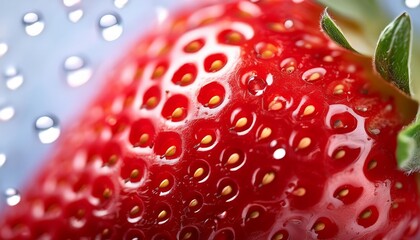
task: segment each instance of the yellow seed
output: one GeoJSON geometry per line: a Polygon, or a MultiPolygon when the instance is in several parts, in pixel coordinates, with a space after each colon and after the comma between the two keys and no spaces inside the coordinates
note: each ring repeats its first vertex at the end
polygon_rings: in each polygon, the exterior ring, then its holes
{"type": "Polygon", "coordinates": [[[295,68],[294,66],[290,66],[286,68],[286,72],[290,73],[294,72],[295,68]]]}
{"type": "Polygon", "coordinates": [[[372,169],[376,168],[377,164],[377,161],[375,160],[373,160],[369,162],[368,166],[368,170],[372,170],[372,169]]]}
{"type": "Polygon", "coordinates": [[[231,186],[229,185],[225,186],[222,190],[221,195],[224,196],[231,194],[233,190],[231,186]]]}
{"type": "Polygon", "coordinates": [[[271,22],[268,26],[270,30],[277,32],[284,32],[285,30],[284,25],[280,23],[276,22],[272,23],[271,22]]]}
{"type": "Polygon", "coordinates": [[[146,144],[149,139],[150,139],[150,135],[146,133],[144,133],[140,136],[139,143],[141,145],[146,144]]]}
{"type": "Polygon", "coordinates": [[[133,169],[130,175],[130,178],[137,178],[139,175],[139,170],[138,169],[134,169],[134,171],[133,169]]]}
{"type": "Polygon", "coordinates": [[[235,32],[232,32],[228,34],[227,39],[229,43],[237,43],[241,41],[242,39],[241,35],[239,33],[235,32]]]}
{"type": "Polygon", "coordinates": [[[282,240],[284,237],[285,236],[281,233],[276,234],[275,236],[273,236],[272,240],[282,240]]]}
{"type": "Polygon", "coordinates": [[[403,187],[403,184],[400,182],[396,182],[395,184],[395,188],[400,189],[404,188],[403,187]]]}
{"type": "Polygon", "coordinates": [[[223,62],[220,60],[215,60],[211,65],[209,70],[212,71],[216,71],[220,70],[223,66],[223,62]]]}
{"type": "Polygon", "coordinates": [[[176,146],[170,146],[166,151],[164,155],[166,157],[170,157],[174,155],[175,155],[176,151],[176,146]]]}
{"type": "Polygon", "coordinates": [[[103,236],[107,236],[110,232],[109,228],[105,228],[104,230],[103,228],[102,234],[103,236]]]}
{"type": "Polygon", "coordinates": [[[324,230],[326,226],[323,222],[319,222],[315,224],[317,225],[314,226],[314,230],[317,232],[324,230]]]}
{"type": "Polygon", "coordinates": [[[194,52],[198,51],[201,47],[201,43],[198,41],[194,41],[192,42],[186,46],[185,50],[188,52],[194,52]]]}
{"type": "Polygon", "coordinates": [[[188,74],[184,74],[183,77],[182,77],[180,82],[182,83],[180,84],[187,84],[191,82],[193,78],[193,75],[190,73],[186,73],[188,74]]]}
{"type": "Polygon", "coordinates": [[[261,58],[265,59],[269,59],[273,57],[275,56],[273,55],[275,55],[273,51],[269,50],[264,50],[261,54],[261,58]]]}
{"type": "Polygon", "coordinates": [[[173,118],[179,118],[183,115],[184,111],[183,108],[179,107],[177,108],[173,111],[173,112],[171,116],[173,118]]]}
{"type": "Polygon", "coordinates": [[[334,122],[334,126],[332,127],[337,128],[343,128],[344,127],[344,123],[340,120],[338,120],[334,122]]]}
{"type": "Polygon", "coordinates": [[[307,116],[315,112],[315,107],[313,105],[309,105],[305,107],[303,114],[303,116],[307,116]]]}
{"type": "Polygon", "coordinates": [[[321,76],[321,74],[317,72],[312,74],[311,74],[307,80],[308,81],[314,81],[320,78],[321,76]]]}
{"type": "Polygon", "coordinates": [[[111,197],[112,193],[112,190],[108,188],[106,188],[103,192],[103,198],[107,199],[111,197]]]}
{"type": "Polygon", "coordinates": [[[309,137],[305,137],[301,139],[297,147],[299,149],[304,149],[308,147],[309,147],[310,143],[311,145],[311,139],[309,137]]]}
{"type": "Polygon", "coordinates": [[[369,209],[365,211],[360,215],[360,218],[365,219],[370,218],[372,214],[372,211],[369,209]]]}
{"type": "Polygon", "coordinates": [[[333,61],[333,57],[329,55],[326,56],[322,59],[326,62],[332,62],[333,61]]]}
{"type": "Polygon", "coordinates": [[[186,232],[188,233],[185,233],[182,239],[185,240],[190,239],[192,235],[192,233],[190,232],[186,232]]]}
{"type": "Polygon", "coordinates": [[[146,104],[145,104],[147,108],[152,108],[156,106],[158,102],[158,98],[156,97],[149,97],[151,98],[147,99],[146,104]]]}
{"type": "Polygon", "coordinates": [[[169,186],[170,182],[168,179],[165,179],[160,183],[159,188],[165,188],[169,186]]]}
{"type": "Polygon", "coordinates": [[[262,131],[259,138],[260,140],[268,138],[272,133],[272,129],[268,127],[265,127],[262,131]]]}
{"type": "Polygon", "coordinates": [[[340,198],[345,197],[349,194],[349,189],[345,188],[346,189],[342,189],[338,194],[338,197],[342,197],[340,198]]]}
{"type": "Polygon", "coordinates": [[[273,111],[279,110],[283,107],[282,103],[278,101],[274,100],[271,103],[270,101],[269,107],[268,105],[269,110],[275,110],[273,111]]]}
{"type": "Polygon", "coordinates": [[[214,96],[209,100],[208,104],[209,106],[213,106],[219,104],[221,100],[220,96],[214,95],[216,96],[214,96]]]}
{"type": "Polygon", "coordinates": [[[195,171],[193,176],[196,178],[201,177],[203,175],[204,171],[204,169],[200,167],[201,168],[199,168],[195,171]]]}
{"type": "Polygon", "coordinates": [[[198,200],[196,199],[192,199],[189,204],[189,207],[194,207],[198,205],[198,200]]]}
{"type": "Polygon", "coordinates": [[[114,154],[110,156],[108,160],[108,164],[110,165],[114,165],[117,161],[118,160],[118,156],[114,154]]]}
{"type": "Polygon", "coordinates": [[[301,187],[297,189],[292,192],[293,195],[300,197],[304,196],[306,193],[306,189],[302,187],[301,187]]]}
{"type": "Polygon", "coordinates": [[[166,69],[164,69],[166,68],[162,66],[158,66],[153,73],[152,78],[153,79],[159,78],[160,77],[164,74],[166,69]]]}
{"type": "Polygon", "coordinates": [[[344,150],[340,150],[335,154],[334,158],[336,159],[340,159],[342,158],[346,155],[346,151],[344,150]]]}
{"type": "Polygon", "coordinates": [[[336,85],[333,91],[333,94],[338,95],[343,94],[344,92],[344,85],[340,84],[339,84],[337,85],[336,85]]]}
{"type": "Polygon", "coordinates": [[[399,207],[399,204],[397,202],[393,202],[392,204],[392,208],[395,209],[399,207]]]}
{"type": "Polygon", "coordinates": [[[140,207],[138,206],[134,206],[130,211],[130,213],[129,211],[130,216],[134,216],[140,212],[140,207]]]}
{"type": "Polygon", "coordinates": [[[248,120],[246,117],[243,117],[239,119],[238,120],[235,125],[235,128],[241,128],[245,126],[247,124],[248,120]]]}
{"type": "Polygon", "coordinates": [[[259,217],[260,213],[258,211],[255,211],[251,212],[251,214],[249,216],[250,219],[255,219],[259,217]]]}
{"type": "Polygon", "coordinates": [[[206,145],[212,142],[213,139],[211,135],[207,135],[203,137],[200,143],[204,145],[206,145]]]}
{"type": "Polygon", "coordinates": [[[158,215],[158,219],[162,219],[166,217],[168,213],[167,212],[166,210],[162,210],[158,215]]]}
{"type": "Polygon", "coordinates": [[[261,185],[262,183],[262,185],[266,185],[272,182],[273,182],[273,181],[275,178],[275,173],[273,172],[268,172],[270,173],[266,173],[263,178],[262,181],[261,185]]]}
{"type": "Polygon", "coordinates": [[[238,153],[235,153],[231,154],[227,161],[227,165],[229,165],[234,164],[238,162],[240,158],[240,155],[238,153]]]}

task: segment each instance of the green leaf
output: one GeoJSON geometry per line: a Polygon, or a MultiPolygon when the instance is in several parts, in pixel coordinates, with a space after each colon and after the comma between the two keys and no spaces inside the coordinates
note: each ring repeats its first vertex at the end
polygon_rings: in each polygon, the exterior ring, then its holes
{"type": "Polygon", "coordinates": [[[337,26],[330,16],[327,11],[327,8],[325,8],[324,12],[321,18],[321,26],[325,33],[334,41],[343,47],[347,49],[352,51],[357,52],[349,43],[339,27],[337,26]]]}
{"type": "Polygon", "coordinates": [[[379,38],[375,52],[374,63],[376,70],[384,79],[393,83],[405,93],[410,94],[409,67],[411,48],[411,38],[412,32],[410,16],[406,13],[403,13],[387,26],[382,32],[379,38]]]}
{"type": "Polygon", "coordinates": [[[414,172],[418,172],[420,169],[420,122],[416,122],[403,129],[399,134],[397,140],[397,150],[396,154],[399,167],[409,173],[414,172]]]}

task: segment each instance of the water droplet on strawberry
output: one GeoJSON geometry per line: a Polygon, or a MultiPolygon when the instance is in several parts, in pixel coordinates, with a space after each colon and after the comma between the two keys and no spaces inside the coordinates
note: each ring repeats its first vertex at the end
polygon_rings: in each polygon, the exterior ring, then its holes
{"type": "Polygon", "coordinates": [[[23,17],[22,21],[24,25],[25,31],[29,36],[36,36],[40,34],[41,34],[45,27],[45,24],[43,20],[42,21],[42,17],[39,13],[33,12],[27,12],[23,17]]]}
{"type": "Polygon", "coordinates": [[[130,1],[128,0],[114,0],[114,6],[120,9],[124,7],[125,7],[125,5],[130,1]]]}
{"type": "Polygon", "coordinates": [[[40,117],[36,119],[35,124],[35,129],[38,135],[38,137],[41,142],[41,143],[46,144],[52,143],[56,141],[60,135],[61,131],[59,125],[58,120],[55,116],[49,115],[50,116],[46,115],[40,117]]]}
{"type": "Polygon", "coordinates": [[[119,15],[115,13],[109,13],[111,14],[106,14],[102,16],[99,20],[99,27],[102,37],[107,41],[113,41],[119,38],[123,32],[123,28],[121,24],[121,19],[119,15]]]}
{"type": "Polygon", "coordinates": [[[0,57],[4,56],[7,52],[8,50],[8,45],[6,43],[2,42],[0,42],[0,57]]]}
{"type": "Polygon", "coordinates": [[[0,168],[5,164],[7,159],[6,154],[2,153],[0,153],[0,168]]]}
{"type": "Polygon", "coordinates": [[[86,62],[84,59],[78,56],[71,56],[64,60],[64,69],[66,72],[66,80],[68,85],[72,87],[78,87],[83,85],[90,80],[90,79],[92,75],[92,69],[88,67],[87,68],[86,62]]]}
{"type": "Polygon", "coordinates": [[[17,68],[13,66],[12,66],[5,68],[4,74],[3,74],[5,79],[7,88],[11,90],[15,90],[19,88],[23,83],[24,82],[24,78],[23,76],[17,68]]]}
{"type": "Polygon", "coordinates": [[[267,87],[267,82],[263,79],[253,74],[249,76],[248,77],[247,82],[247,86],[248,92],[252,94],[252,95],[259,96],[263,94],[267,87]]]}
{"type": "Polygon", "coordinates": [[[7,205],[12,206],[16,206],[21,201],[21,197],[19,191],[17,189],[11,188],[7,188],[4,193],[4,197],[5,195],[7,205]]]}
{"type": "Polygon", "coordinates": [[[277,160],[283,159],[284,158],[286,154],[286,150],[283,148],[279,148],[275,150],[273,154],[273,158],[277,160]]]}
{"type": "Polygon", "coordinates": [[[7,106],[4,106],[0,107],[0,121],[8,121],[13,118],[14,114],[15,116],[15,111],[14,107],[6,105],[7,106]]]}

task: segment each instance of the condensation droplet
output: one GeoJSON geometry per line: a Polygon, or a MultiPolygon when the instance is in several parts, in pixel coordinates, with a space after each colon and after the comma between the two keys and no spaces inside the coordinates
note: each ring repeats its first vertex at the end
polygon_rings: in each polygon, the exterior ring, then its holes
{"type": "Polygon", "coordinates": [[[416,7],[420,6],[420,0],[405,0],[405,5],[409,8],[418,8],[416,7]]]}
{"type": "Polygon", "coordinates": [[[6,86],[11,90],[15,90],[17,89],[23,84],[24,80],[23,76],[22,76],[17,68],[13,67],[7,67],[5,71],[4,72],[4,77],[6,81],[6,86]]]}
{"type": "Polygon", "coordinates": [[[20,194],[16,189],[12,188],[9,188],[5,190],[4,194],[6,198],[6,203],[10,206],[14,206],[18,204],[21,200],[21,198],[20,194]]]}
{"type": "Polygon", "coordinates": [[[102,16],[99,21],[99,26],[101,33],[102,37],[107,41],[113,41],[119,38],[123,32],[123,28],[121,24],[121,19],[118,14],[113,13],[111,14],[107,14],[102,16]]]}
{"type": "Polygon", "coordinates": [[[78,10],[70,11],[68,14],[68,18],[71,22],[76,23],[83,17],[84,13],[82,9],[76,9],[78,10]]]}
{"type": "Polygon", "coordinates": [[[248,85],[248,90],[252,95],[259,96],[263,94],[267,86],[267,82],[263,79],[257,76],[253,75],[252,75],[248,78],[247,87],[248,85]]]}
{"type": "Polygon", "coordinates": [[[86,66],[85,60],[78,56],[69,56],[64,62],[64,69],[66,72],[66,79],[69,86],[74,87],[78,87],[85,84],[91,78],[92,74],[92,69],[86,66]]]}
{"type": "Polygon", "coordinates": [[[6,106],[1,108],[0,109],[0,121],[7,121],[11,119],[14,115],[15,113],[15,109],[11,106],[6,106]]]}
{"type": "Polygon", "coordinates": [[[0,42],[0,57],[4,56],[7,52],[8,50],[8,45],[6,43],[2,42],[0,42]]]}
{"type": "Polygon", "coordinates": [[[58,120],[56,117],[52,116],[40,116],[35,122],[35,130],[37,131],[38,137],[41,142],[41,143],[46,144],[52,143],[57,140],[59,136],[61,131],[59,127],[58,120]]]}
{"type": "Polygon", "coordinates": [[[124,7],[128,2],[128,0],[114,0],[114,3],[115,7],[119,8],[120,9],[124,7]]]}
{"type": "Polygon", "coordinates": [[[23,17],[23,23],[25,28],[25,32],[30,36],[37,36],[37,35],[41,34],[45,27],[45,24],[42,20],[42,18],[40,14],[33,12],[28,12],[30,13],[26,13],[23,17]]]}
{"type": "Polygon", "coordinates": [[[294,26],[294,22],[291,20],[289,19],[284,22],[284,27],[287,29],[289,29],[293,27],[294,26]]]}
{"type": "Polygon", "coordinates": [[[286,153],[285,149],[281,148],[279,148],[275,150],[273,154],[273,158],[277,160],[279,160],[285,157],[286,153]]]}
{"type": "Polygon", "coordinates": [[[156,12],[157,20],[159,24],[163,23],[167,18],[169,14],[168,10],[167,8],[158,6],[157,8],[156,6],[156,12]]]}
{"type": "Polygon", "coordinates": [[[0,168],[5,164],[7,159],[5,154],[4,153],[0,153],[0,168]]]}
{"type": "Polygon", "coordinates": [[[82,1],[80,0],[63,0],[63,4],[67,7],[71,7],[76,5],[80,3],[82,1]]]}

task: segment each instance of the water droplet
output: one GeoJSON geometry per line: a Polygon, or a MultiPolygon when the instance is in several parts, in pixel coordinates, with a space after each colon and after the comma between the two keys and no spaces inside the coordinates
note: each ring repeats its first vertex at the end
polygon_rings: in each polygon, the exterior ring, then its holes
{"type": "Polygon", "coordinates": [[[69,56],[64,62],[64,68],[66,72],[67,70],[67,77],[66,77],[68,85],[72,87],[78,87],[84,84],[91,78],[92,74],[92,70],[88,67],[87,67],[85,62],[81,57],[77,56],[69,56]]]}
{"type": "Polygon", "coordinates": [[[11,106],[6,106],[1,108],[0,109],[0,121],[7,121],[11,119],[14,115],[15,113],[15,109],[11,106]]]}
{"type": "Polygon", "coordinates": [[[35,122],[35,130],[37,131],[39,139],[43,144],[48,144],[53,142],[56,141],[59,136],[61,131],[59,127],[58,120],[56,117],[52,116],[40,116],[35,122]]]}
{"type": "Polygon", "coordinates": [[[7,188],[4,194],[6,198],[6,203],[10,206],[14,206],[18,204],[21,200],[21,198],[20,194],[16,189],[12,188],[7,188]]]}
{"type": "Polygon", "coordinates": [[[284,22],[284,27],[287,29],[289,29],[293,27],[294,26],[294,22],[291,20],[289,19],[284,22]]]}
{"type": "Polygon", "coordinates": [[[119,38],[123,32],[123,28],[121,24],[121,19],[118,14],[113,13],[111,14],[107,14],[102,16],[99,21],[99,27],[103,38],[107,41],[113,41],[119,38]]]}
{"type": "Polygon", "coordinates": [[[128,2],[128,0],[114,0],[114,3],[115,7],[120,8],[120,9],[124,7],[128,2]]]}
{"type": "Polygon", "coordinates": [[[40,14],[33,12],[28,12],[30,13],[26,13],[23,17],[23,23],[25,27],[25,32],[30,36],[35,36],[39,35],[43,31],[45,27],[45,23],[42,20],[42,18],[40,14]]]}
{"type": "Polygon", "coordinates": [[[0,168],[5,164],[7,159],[5,154],[4,153],[0,153],[0,168]]]}
{"type": "Polygon", "coordinates": [[[167,8],[159,6],[156,7],[156,12],[157,20],[159,24],[163,23],[167,18],[169,13],[167,8]]]}
{"type": "Polygon", "coordinates": [[[71,22],[75,23],[77,22],[83,17],[84,13],[82,9],[76,9],[78,10],[71,11],[68,13],[68,17],[71,22]]]}
{"type": "Polygon", "coordinates": [[[326,70],[325,69],[321,67],[316,67],[318,68],[313,68],[308,70],[303,73],[302,78],[304,81],[311,82],[316,81],[322,79],[326,72],[326,70]]]}
{"type": "Polygon", "coordinates": [[[286,154],[286,150],[282,148],[279,148],[275,150],[273,154],[273,158],[277,160],[283,159],[284,158],[286,154]]]}
{"type": "Polygon", "coordinates": [[[4,76],[6,80],[6,86],[11,90],[15,90],[19,88],[23,83],[24,79],[17,68],[13,67],[9,67],[5,69],[4,76]]]}
{"type": "Polygon", "coordinates": [[[0,42],[0,57],[4,56],[7,52],[8,50],[8,45],[6,43],[2,42],[0,42]]]}
{"type": "Polygon", "coordinates": [[[259,96],[263,94],[267,86],[267,82],[263,79],[255,75],[250,75],[247,82],[248,90],[252,95],[259,96]]]}
{"type": "Polygon", "coordinates": [[[71,7],[76,5],[80,3],[82,1],[80,0],[63,0],[63,4],[67,7],[71,7]]]}
{"type": "Polygon", "coordinates": [[[405,5],[409,8],[417,8],[420,4],[420,0],[405,0],[405,5]]]}

